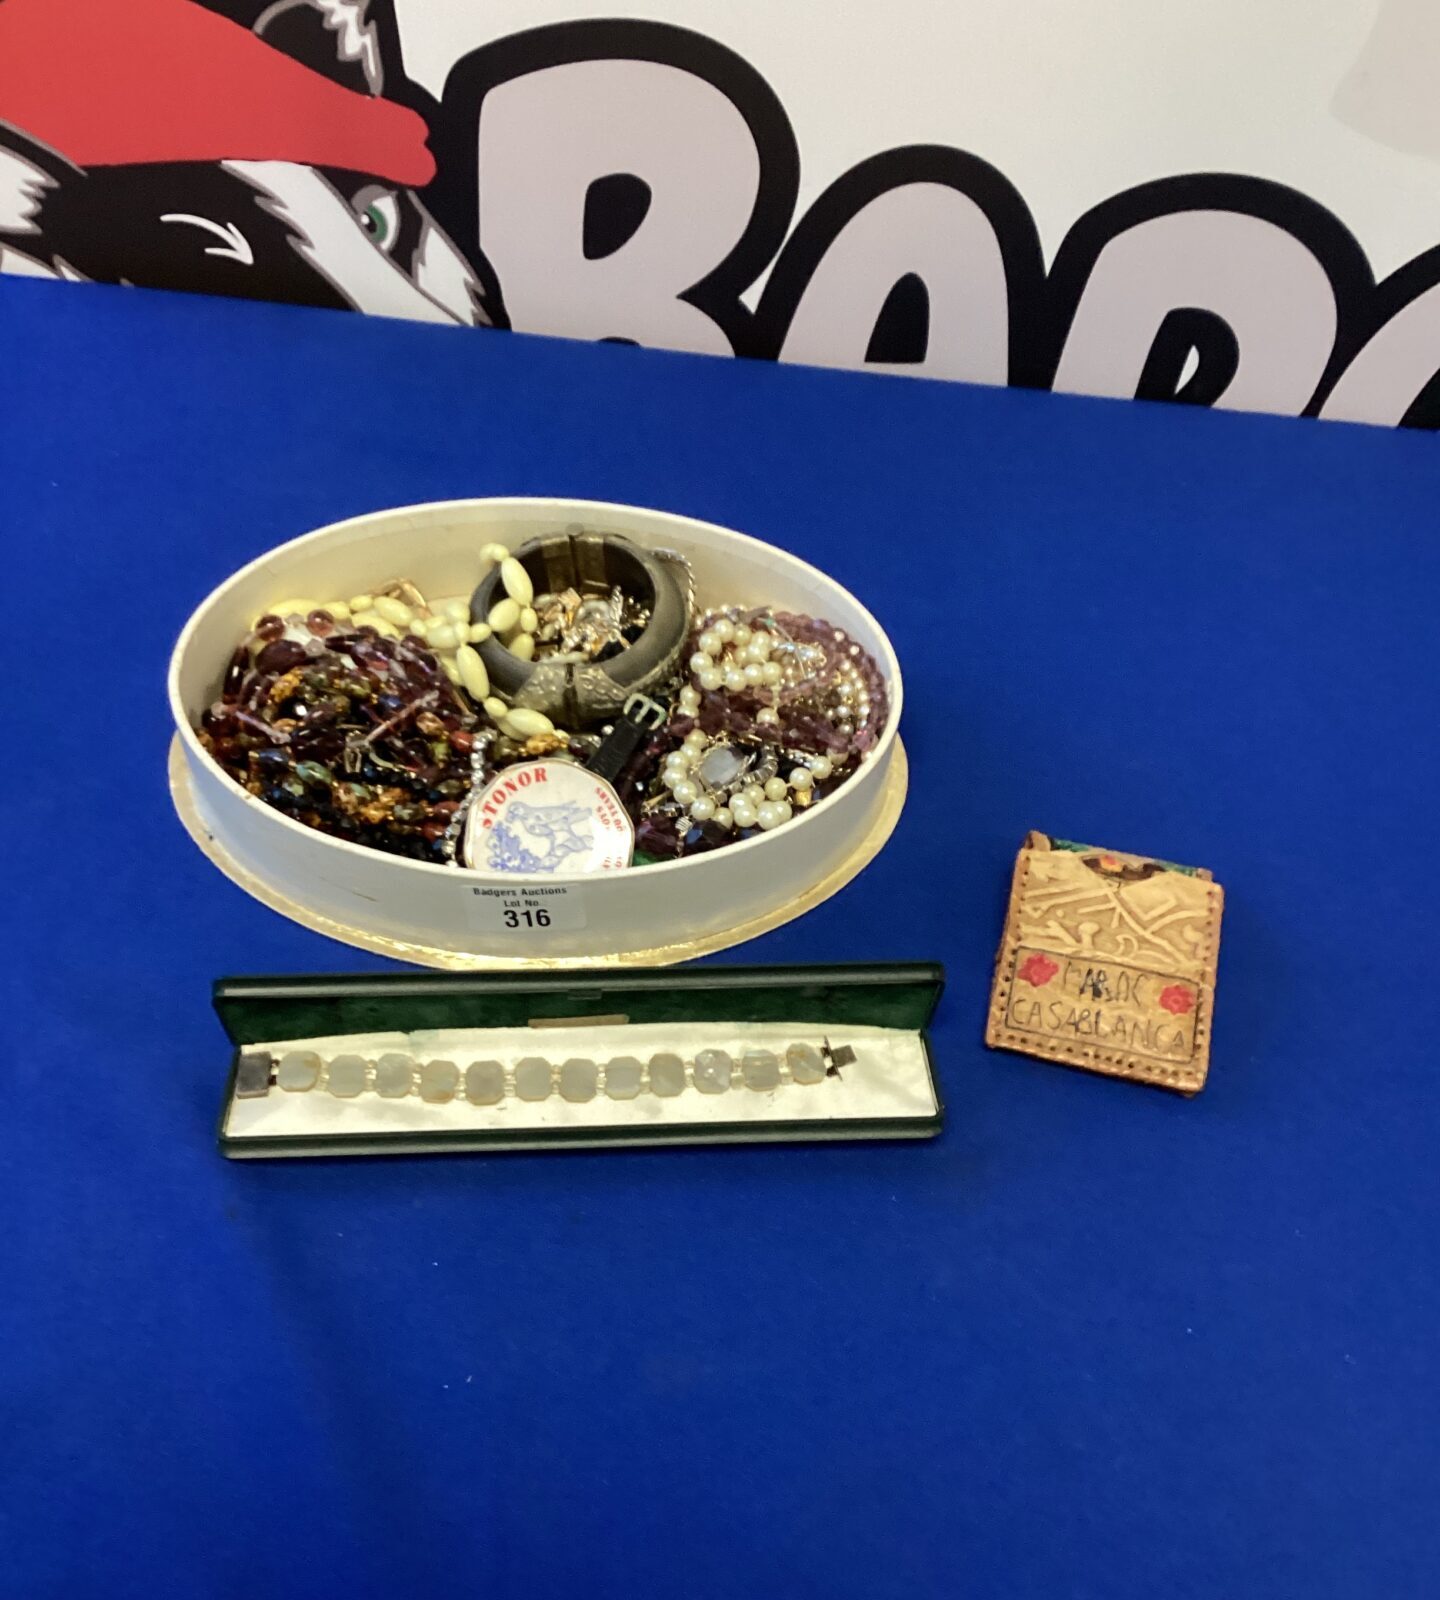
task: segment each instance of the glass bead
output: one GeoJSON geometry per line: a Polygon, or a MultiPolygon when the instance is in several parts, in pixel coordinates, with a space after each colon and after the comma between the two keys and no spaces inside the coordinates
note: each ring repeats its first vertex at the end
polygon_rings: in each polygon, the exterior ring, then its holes
{"type": "Polygon", "coordinates": [[[505,1084],[503,1064],[493,1060],[473,1061],[465,1070],[465,1097],[471,1103],[477,1105],[495,1105],[503,1099],[505,1084]]]}
{"type": "Polygon", "coordinates": [[[597,1089],[598,1069],[595,1061],[585,1058],[571,1058],[560,1066],[559,1087],[561,1097],[572,1103],[584,1103],[594,1098],[597,1089]]]}
{"type": "Polygon", "coordinates": [[[741,775],[745,767],[745,760],[733,746],[719,745],[708,749],[700,761],[697,771],[699,779],[711,790],[723,790],[729,788],[741,775]]]}
{"type": "Polygon", "coordinates": [[[678,1095],[684,1090],[686,1083],[684,1062],[678,1055],[666,1052],[653,1055],[649,1063],[650,1088],[657,1096],[670,1097],[678,1095]]]}
{"type": "Polygon", "coordinates": [[[425,1062],[420,1069],[419,1084],[421,1098],[428,1103],[445,1103],[454,1098],[459,1082],[459,1068],[455,1062],[442,1058],[425,1062]]]}
{"type": "Polygon", "coordinates": [[[321,1069],[321,1058],[314,1052],[298,1051],[285,1053],[278,1059],[276,1080],[279,1088],[293,1092],[304,1092],[314,1088],[319,1080],[321,1069]]]}
{"type": "Polygon", "coordinates": [[[294,640],[282,638],[265,645],[256,658],[256,668],[263,673],[285,673],[309,659],[304,645],[294,640]]]}
{"type": "Polygon", "coordinates": [[[741,1072],[747,1088],[760,1091],[770,1090],[778,1087],[780,1081],[778,1056],[770,1050],[757,1049],[744,1052],[741,1061],[741,1072]]]}
{"type": "Polygon", "coordinates": [[[694,1085],[700,1092],[714,1094],[723,1092],[729,1088],[734,1064],[729,1052],[717,1049],[708,1049],[698,1053],[694,1067],[694,1085]]]}
{"type": "Polygon", "coordinates": [[[786,1049],[786,1061],[792,1080],[799,1084],[813,1084],[822,1081],[826,1074],[824,1058],[816,1047],[810,1044],[796,1043],[786,1049]]]}
{"type": "Polygon", "coordinates": [[[544,1058],[525,1058],[515,1067],[515,1091],[520,1099],[532,1102],[542,1101],[549,1097],[552,1087],[552,1064],[544,1058]]]}
{"type": "Polygon", "coordinates": [[[351,1054],[342,1054],[331,1059],[328,1069],[326,1087],[331,1095],[342,1098],[352,1098],[361,1094],[365,1087],[368,1063],[362,1056],[351,1054]]]}
{"type": "Polygon", "coordinates": [[[640,1061],[633,1057],[619,1057],[608,1061],[605,1071],[605,1092],[609,1098],[617,1100],[631,1100],[638,1095],[641,1083],[642,1069],[640,1061]]]}
{"type": "Polygon", "coordinates": [[[250,658],[248,649],[242,644],[233,653],[222,684],[222,703],[227,705],[232,704],[239,698],[241,687],[250,669],[250,658]]]}
{"type": "Polygon", "coordinates": [[[410,1094],[413,1085],[415,1062],[408,1055],[397,1053],[386,1053],[379,1057],[376,1064],[375,1087],[377,1094],[385,1098],[399,1098],[410,1094]]]}

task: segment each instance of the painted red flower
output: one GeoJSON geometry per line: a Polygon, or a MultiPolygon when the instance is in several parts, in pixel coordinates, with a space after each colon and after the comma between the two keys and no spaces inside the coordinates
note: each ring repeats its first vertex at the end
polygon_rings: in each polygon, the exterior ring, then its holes
{"type": "Polygon", "coordinates": [[[1042,953],[1032,953],[1018,971],[1018,977],[1036,987],[1042,986],[1049,982],[1059,970],[1058,964],[1042,953]]]}
{"type": "Polygon", "coordinates": [[[1192,991],[1184,985],[1173,984],[1164,988],[1159,997],[1159,1003],[1162,1008],[1177,1016],[1187,1013],[1194,1007],[1194,997],[1192,991]]]}

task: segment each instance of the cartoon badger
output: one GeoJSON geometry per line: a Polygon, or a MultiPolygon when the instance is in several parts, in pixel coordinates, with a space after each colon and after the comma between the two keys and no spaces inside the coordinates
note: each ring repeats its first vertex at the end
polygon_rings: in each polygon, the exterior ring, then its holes
{"type": "Polygon", "coordinates": [[[384,64],[369,0],[278,0],[265,6],[251,28],[189,0],[0,0],[0,271],[289,301],[432,321],[495,325],[503,321],[498,292],[483,264],[478,275],[416,197],[436,171],[419,113],[383,97],[384,64]]]}

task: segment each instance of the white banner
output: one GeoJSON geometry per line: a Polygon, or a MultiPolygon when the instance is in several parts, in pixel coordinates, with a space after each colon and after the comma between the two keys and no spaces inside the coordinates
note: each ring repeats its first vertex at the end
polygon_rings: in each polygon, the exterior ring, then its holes
{"type": "Polygon", "coordinates": [[[437,320],[930,377],[1427,427],[1440,425],[1440,95],[1440,13],[1423,0],[1211,0],[1204,6],[1062,0],[894,0],[884,8],[750,0],[637,4],[620,20],[594,4],[472,0],[7,0],[0,4],[0,265],[9,271],[260,296],[437,320]]]}

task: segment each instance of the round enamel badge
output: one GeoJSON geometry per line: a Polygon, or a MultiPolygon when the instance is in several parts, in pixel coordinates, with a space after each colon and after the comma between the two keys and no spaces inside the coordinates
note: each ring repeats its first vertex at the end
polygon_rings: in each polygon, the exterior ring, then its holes
{"type": "Polygon", "coordinates": [[[634,846],[634,828],[611,784],[586,769],[569,762],[541,760],[507,767],[473,800],[466,821],[462,850],[463,864],[475,870],[505,874],[559,875],[614,870],[629,866],[634,846]]]}

